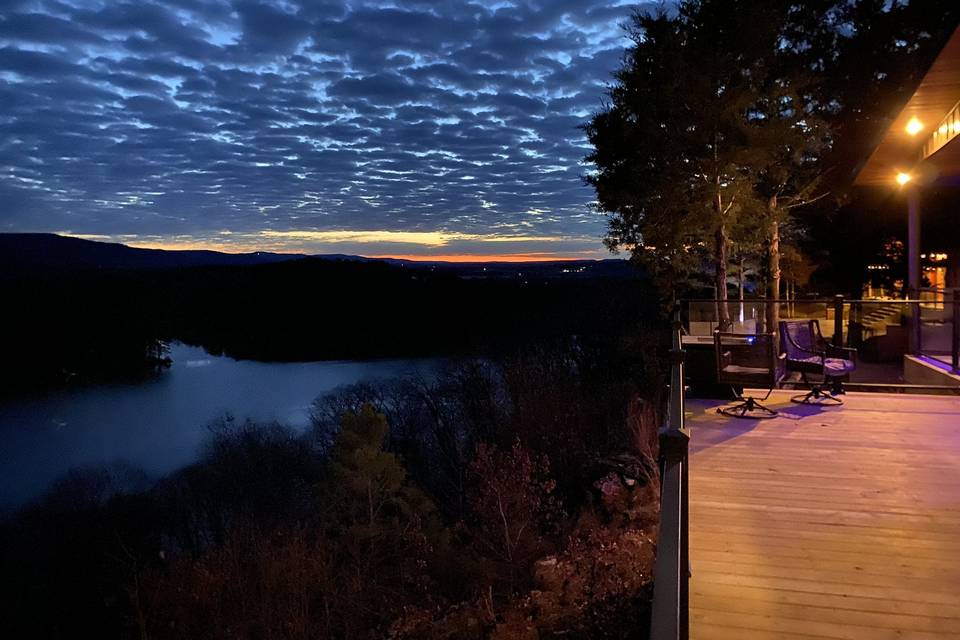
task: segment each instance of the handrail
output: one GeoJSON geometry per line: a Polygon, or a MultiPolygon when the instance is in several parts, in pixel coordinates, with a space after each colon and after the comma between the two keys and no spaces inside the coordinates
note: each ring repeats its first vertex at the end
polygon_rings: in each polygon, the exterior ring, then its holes
{"type": "MultiPolygon", "coordinates": [[[[833,305],[837,297],[823,298],[772,299],[764,298],[746,298],[742,300],[732,297],[725,300],[714,298],[683,298],[678,301],[686,305],[692,302],[699,303],[712,303],[725,302],[731,305],[746,304],[818,304],[833,305]]],[[[935,301],[928,299],[919,299],[915,298],[907,299],[901,298],[879,299],[853,299],[843,298],[844,303],[881,304],[928,304],[935,301]]],[[[936,290],[937,293],[943,293],[945,290],[936,290]]]]}
{"type": "Polygon", "coordinates": [[[915,356],[935,357],[949,355],[949,368],[955,374],[960,374],[960,287],[938,289],[923,288],[918,293],[936,293],[940,299],[909,298],[903,299],[846,299],[839,295],[830,298],[782,299],[753,298],[749,299],[730,298],[723,300],[716,298],[685,298],[678,301],[681,306],[685,305],[689,312],[693,304],[710,304],[725,303],[733,307],[741,305],[749,306],[790,305],[823,305],[828,320],[832,309],[833,334],[831,340],[838,345],[844,345],[844,325],[852,329],[854,325],[854,316],[858,317],[861,310],[872,305],[909,307],[907,327],[908,347],[906,353],[915,356]],[[929,343],[925,343],[924,328],[943,323],[952,325],[948,338],[949,345],[932,351],[929,343]],[[924,310],[929,308],[935,304],[937,310],[953,310],[947,318],[929,321],[924,318],[924,310]],[[844,308],[850,305],[850,314],[845,318],[844,308]]]}
{"type": "Polygon", "coordinates": [[[682,327],[678,304],[675,308],[672,335],[672,357],[669,410],[667,423],[660,431],[661,498],[660,521],[654,575],[654,590],[650,636],[650,640],[687,640],[689,633],[689,594],[688,459],[690,432],[685,426],[684,353],[681,340],[682,327]]]}

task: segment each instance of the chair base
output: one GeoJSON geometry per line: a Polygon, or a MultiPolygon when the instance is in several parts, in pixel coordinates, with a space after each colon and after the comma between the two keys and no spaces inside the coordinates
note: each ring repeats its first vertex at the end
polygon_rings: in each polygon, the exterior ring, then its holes
{"type": "MultiPolygon", "coordinates": [[[[815,386],[805,394],[799,394],[790,398],[792,403],[820,406],[836,406],[843,405],[843,400],[837,397],[837,393],[828,393],[824,391],[821,387],[815,386]]],[[[842,389],[838,393],[843,394],[842,389]]]]}
{"type": "Polygon", "coordinates": [[[743,398],[739,403],[726,407],[717,408],[717,413],[728,417],[748,419],[769,419],[777,416],[778,412],[768,408],[752,397],[743,398]]]}

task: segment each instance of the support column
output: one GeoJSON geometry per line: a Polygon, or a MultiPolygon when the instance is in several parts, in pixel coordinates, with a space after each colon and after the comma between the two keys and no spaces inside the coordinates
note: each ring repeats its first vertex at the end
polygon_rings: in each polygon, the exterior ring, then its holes
{"type": "Polygon", "coordinates": [[[920,242],[921,233],[919,199],[918,191],[915,187],[907,189],[908,207],[908,240],[907,244],[908,254],[908,296],[915,299],[918,295],[921,283],[920,242]]]}
{"type": "MultiPolygon", "coordinates": [[[[919,193],[917,188],[915,186],[907,188],[908,209],[907,270],[908,274],[907,289],[907,297],[911,299],[919,299],[921,282],[921,266],[920,253],[921,231],[919,193]]],[[[920,346],[920,309],[918,304],[911,306],[910,325],[909,349],[912,354],[917,354],[920,346]]]]}

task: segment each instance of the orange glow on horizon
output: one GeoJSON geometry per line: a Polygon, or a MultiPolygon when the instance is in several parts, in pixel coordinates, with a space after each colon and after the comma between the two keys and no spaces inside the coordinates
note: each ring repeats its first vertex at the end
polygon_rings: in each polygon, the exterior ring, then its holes
{"type": "MultiPolygon", "coordinates": [[[[547,253],[517,254],[449,254],[433,255],[411,254],[377,254],[373,255],[357,254],[346,254],[372,259],[393,259],[423,262],[476,263],[485,262],[554,262],[599,259],[603,257],[595,254],[581,255],[556,255],[547,253]]],[[[225,246],[218,244],[199,243],[195,242],[170,243],[148,242],[130,242],[127,246],[144,249],[213,251],[228,254],[243,254],[259,252],[302,255],[333,255],[337,252],[320,253],[292,250],[288,247],[238,246],[225,246]]]]}
{"type": "Polygon", "coordinates": [[[578,256],[543,254],[471,254],[449,255],[401,255],[383,255],[363,256],[374,259],[395,259],[419,262],[449,262],[453,263],[510,262],[567,262],[581,260],[595,260],[601,258],[593,254],[578,256]]]}
{"type": "Polygon", "coordinates": [[[510,262],[516,263],[529,262],[551,262],[604,259],[603,251],[563,252],[553,253],[547,252],[505,253],[448,253],[428,254],[392,253],[358,253],[337,251],[336,245],[323,247],[321,252],[312,247],[280,242],[252,242],[248,239],[229,242],[213,242],[187,238],[163,240],[157,239],[138,239],[130,237],[112,237],[64,233],[64,235],[102,241],[118,242],[134,248],[176,251],[190,250],[199,251],[212,251],[228,254],[241,254],[261,252],[296,255],[317,256],[339,254],[352,255],[373,259],[394,259],[421,262],[477,263],[510,262]]]}
{"type": "Polygon", "coordinates": [[[256,247],[244,245],[227,245],[199,242],[173,242],[132,241],[121,243],[133,248],[163,250],[168,251],[209,251],[235,255],[259,252],[298,254],[298,251],[290,251],[274,247],[256,247]]]}

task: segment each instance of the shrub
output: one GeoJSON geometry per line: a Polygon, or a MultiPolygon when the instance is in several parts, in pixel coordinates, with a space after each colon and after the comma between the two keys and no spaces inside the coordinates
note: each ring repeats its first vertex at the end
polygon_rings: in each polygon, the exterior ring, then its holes
{"type": "Polygon", "coordinates": [[[489,562],[487,580],[511,594],[528,582],[529,569],[534,560],[554,552],[558,548],[566,521],[566,514],[555,492],[556,482],[551,478],[549,461],[546,456],[533,454],[516,440],[511,449],[501,450],[491,445],[479,444],[471,468],[473,484],[470,502],[472,512],[471,535],[479,551],[489,562]]]}

